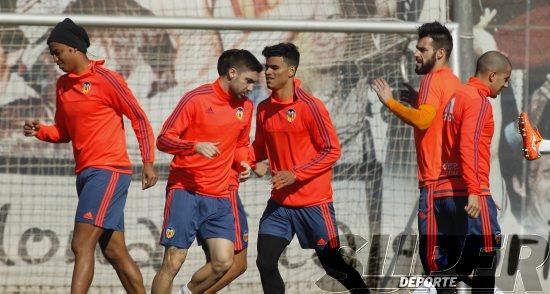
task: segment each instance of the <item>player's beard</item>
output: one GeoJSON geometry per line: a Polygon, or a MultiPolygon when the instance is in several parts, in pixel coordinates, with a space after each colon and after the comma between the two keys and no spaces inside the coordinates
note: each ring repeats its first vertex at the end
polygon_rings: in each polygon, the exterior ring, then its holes
{"type": "Polygon", "coordinates": [[[430,72],[432,72],[431,71],[435,65],[436,61],[436,59],[435,52],[430,59],[429,59],[424,63],[423,63],[421,67],[417,68],[415,68],[415,72],[419,75],[424,75],[430,72]]]}

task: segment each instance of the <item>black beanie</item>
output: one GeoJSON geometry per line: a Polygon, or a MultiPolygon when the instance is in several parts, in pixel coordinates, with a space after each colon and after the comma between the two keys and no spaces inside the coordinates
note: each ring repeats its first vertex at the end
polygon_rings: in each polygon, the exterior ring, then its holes
{"type": "Polygon", "coordinates": [[[47,39],[47,43],[55,42],[67,45],[71,47],[76,48],[81,52],[86,53],[87,49],[90,45],[90,43],[88,35],[84,28],[75,24],[71,19],[67,18],[60,22],[56,25],[51,32],[49,38],[47,39]]]}

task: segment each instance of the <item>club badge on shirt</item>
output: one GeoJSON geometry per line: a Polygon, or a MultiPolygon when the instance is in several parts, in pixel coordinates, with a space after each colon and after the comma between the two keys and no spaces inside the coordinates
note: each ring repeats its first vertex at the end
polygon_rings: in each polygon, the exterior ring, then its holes
{"type": "Polygon", "coordinates": [[[84,82],[82,88],[82,92],[83,94],[87,94],[90,91],[91,87],[91,83],[89,82],[84,82]]]}
{"type": "Polygon", "coordinates": [[[244,111],[243,107],[238,107],[236,110],[236,114],[235,112],[236,117],[240,120],[242,120],[244,115],[244,111]]]}
{"type": "Polygon", "coordinates": [[[288,109],[286,113],[286,117],[289,122],[292,122],[296,117],[296,112],[295,110],[291,108],[292,109],[288,109]]]}

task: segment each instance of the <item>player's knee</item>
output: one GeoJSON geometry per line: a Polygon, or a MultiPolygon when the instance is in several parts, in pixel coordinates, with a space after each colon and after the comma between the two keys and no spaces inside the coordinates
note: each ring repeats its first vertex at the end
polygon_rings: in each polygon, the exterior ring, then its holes
{"type": "Polygon", "coordinates": [[[256,264],[258,269],[261,273],[269,272],[273,272],[277,270],[277,261],[267,257],[267,256],[259,254],[256,260],[256,264]]]}
{"type": "Polygon", "coordinates": [[[222,259],[212,260],[212,267],[214,274],[221,276],[227,272],[231,267],[233,263],[233,259],[231,258],[224,258],[222,259]]]}
{"type": "Polygon", "coordinates": [[[172,250],[170,249],[165,252],[165,257],[162,263],[160,271],[164,274],[169,276],[169,277],[173,278],[176,276],[185,260],[186,254],[182,252],[176,252],[176,250],[172,250]]]}
{"type": "Polygon", "coordinates": [[[106,259],[111,263],[115,263],[123,258],[125,254],[124,250],[122,250],[118,248],[103,248],[102,251],[103,254],[106,259]]]}
{"type": "Polygon", "coordinates": [[[93,254],[95,251],[95,246],[88,246],[88,244],[79,240],[75,238],[73,238],[71,242],[71,248],[72,252],[76,255],[93,254]]]}

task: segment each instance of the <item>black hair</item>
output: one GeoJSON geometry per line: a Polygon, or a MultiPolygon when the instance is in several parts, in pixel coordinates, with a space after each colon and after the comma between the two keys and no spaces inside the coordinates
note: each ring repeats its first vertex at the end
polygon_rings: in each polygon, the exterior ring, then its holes
{"type": "Polygon", "coordinates": [[[433,46],[435,50],[442,48],[446,50],[446,59],[448,60],[453,48],[453,40],[449,30],[439,22],[435,21],[430,23],[425,23],[417,29],[418,36],[418,40],[419,40],[425,37],[430,37],[433,41],[433,46]]]}
{"type": "Polygon", "coordinates": [[[281,43],[271,46],[267,46],[263,49],[262,54],[266,59],[270,57],[282,57],[284,61],[288,64],[292,66],[298,67],[300,58],[300,54],[297,47],[292,43],[281,43]]]}
{"type": "Polygon", "coordinates": [[[222,76],[227,74],[231,68],[242,69],[244,68],[258,72],[261,72],[263,69],[262,65],[256,58],[252,53],[247,50],[241,49],[229,49],[222,53],[218,60],[217,66],[218,74],[222,76]]]}

